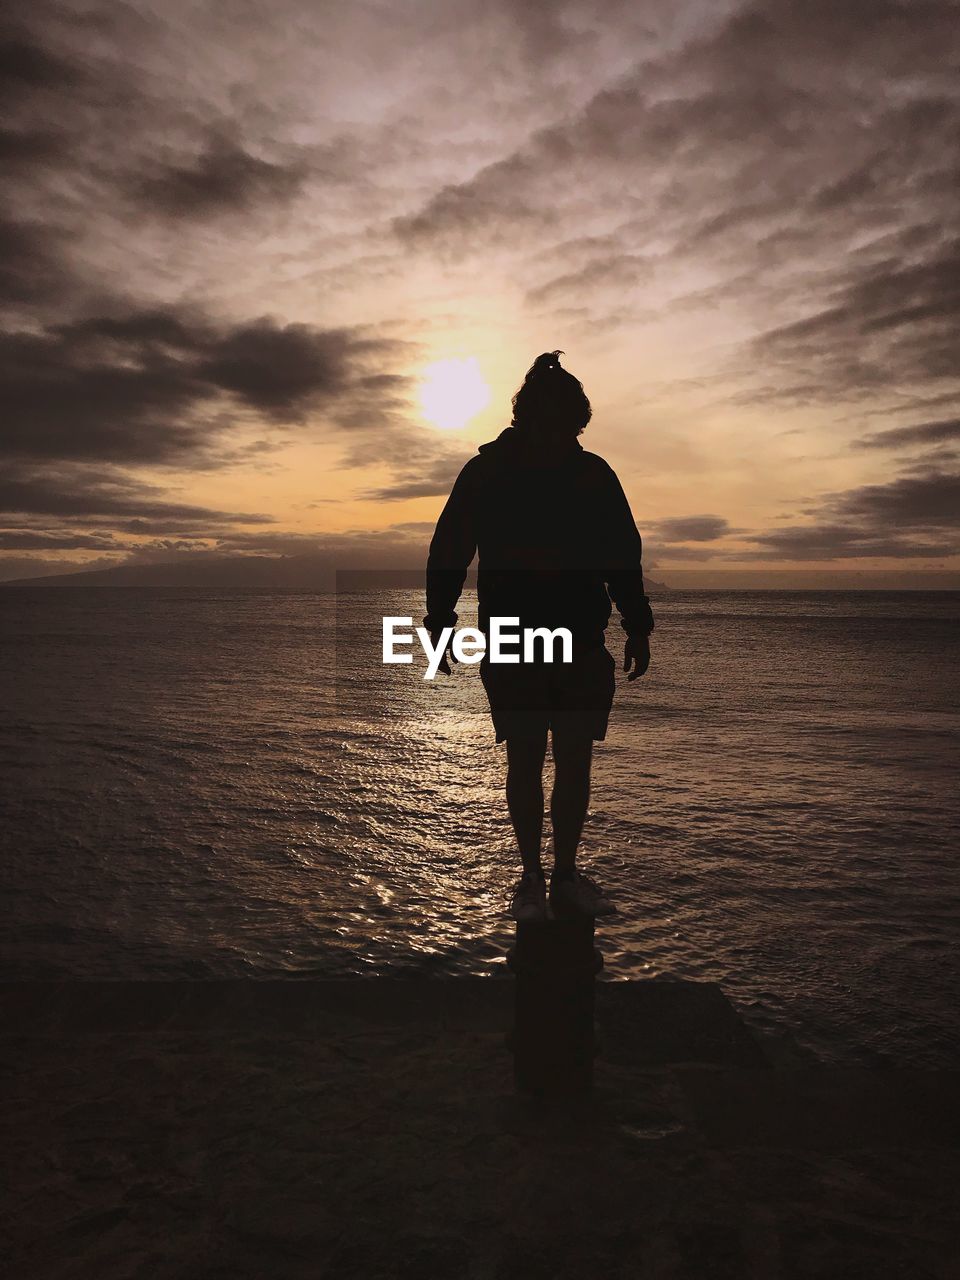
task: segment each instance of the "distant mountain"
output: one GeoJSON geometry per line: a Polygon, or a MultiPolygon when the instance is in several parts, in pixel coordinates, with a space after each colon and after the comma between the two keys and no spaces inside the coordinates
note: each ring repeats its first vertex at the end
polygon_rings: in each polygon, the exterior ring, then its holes
{"type": "Polygon", "coordinates": [[[312,590],[334,590],[336,582],[336,570],[329,557],[309,553],[286,557],[193,555],[166,562],[121,564],[111,568],[13,580],[0,584],[5,587],[39,586],[72,587],[116,586],[123,587],[165,586],[246,588],[263,587],[282,587],[312,590]]]}
{"type": "MultiPolygon", "coordinates": [[[[87,588],[96,586],[141,587],[157,586],[203,588],[280,588],[323,591],[350,590],[416,589],[423,585],[424,567],[410,568],[353,567],[340,570],[327,554],[306,553],[285,557],[196,555],[183,557],[174,561],[144,564],[123,564],[111,568],[12,580],[0,584],[7,588],[30,586],[87,588]]],[[[651,579],[644,579],[649,590],[656,591],[671,590],[666,585],[651,579]]],[[[467,586],[475,586],[475,570],[468,575],[467,586]]]]}

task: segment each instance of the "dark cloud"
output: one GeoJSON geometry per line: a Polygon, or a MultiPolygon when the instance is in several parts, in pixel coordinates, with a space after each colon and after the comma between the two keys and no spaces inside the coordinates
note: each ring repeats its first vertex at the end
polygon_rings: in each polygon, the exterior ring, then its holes
{"type": "Polygon", "coordinates": [[[135,479],[116,468],[61,462],[50,464],[0,462],[0,513],[68,517],[127,517],[152,521],[189,522],[216,526],[225,523],[272,523],[272,517],[256,513],[233,513],[169,500],[158,487],[135,479]]]}
{"type": "Polygon", "coordinates": [[[925,474],[902,476],[889,483],[863,486],[829,497],[823,506],[839,516],[856,519],[877,528],[925,529],[930,528],[960,528],[960,475],[933,470],[925,474]]]}
{"type": "Polygon", "coordinates": [[[3,168],[3,182],[0,186],[0,307],[29,308],[54,300],[65,301],[73,292],[68,256],[69,234],[57,222],[63,199],[62,175],[73,163],[68,138],[57,120],[45,118],[45,103],[67,99],[85,78],[82,72],[27,33],[9,33],[6,39],[0,38],[0,105],[4,122],[0,131],[0,164],[3,168]],[[58,186],[56,190],[47,189],[45,183],[51,176],[58,186]],[[38,176],[39,185],[32,185],[31,176],[38,176]]]}
{"type": "Polygon", "coordinates": [[[594,289],[612,286],[618,290],[630,290],[651,273],[651,265],[648,259],[642,255],[623,253],[615,253],[610,255],[593,258],[576,270],[557,277],[540,286],[527,291],[526,302],[533,307],[548,307],[565,298],[575,298],[582,295],[585,289],[594,289]]]}
{"type": "Polygon", "coordinates": [[[64,297],[68,291],[61,248],[62,238],[58,233],[40,224],[27,222],[5,217],[0,212],[0,305],[35,304],[64,297]]]}
{"type": "Polygon", "coordinates": [[[740,535],[743,531],[732,526],[725,517],[712,514],[702,514],[647,521],[641,530],[643,538],[645,560],[652,566],[664,560],[673,561],[723,559],[737,556],[737,552],[719,544],[729,537],[740,535]]]}
{"type": "MultiPolygon", "coordinates": [[[[273,523],[272,518],[248,513],[232,513],[196,507],[191,514],[156,514],[111,520],[111,526],[116,532],[151,537],[176,537],[194,539],[209,539],[220,535],[224,526],[236,522],[242,524],[264,524],[273,523]]],[[[102,517],[87,516],[79,518],[86,522],[102,517]]]]}
{"type": "Polygon", "coordinates": [[[674,544],[667,542],[661,542],[653,538],[644,538],[644,553],[643,557],[645,569],[650,570],[661,566],[664,562],[689,561],[699,562],[716,559],[740,559],[734,552],[725,552],[713,547],[701,546],[692,547],[685,544],[674,544]]]}
{"type": "Polygon", "coordinates": [[[753,538],[762,550],[738,555],[737,559],[750,559],[815,561],[860,558],[885,558],[908,559],[951,556],[960,552],[960,537],[945,536],[929,539],[886,536],[850,526],[825,524],[827,525],[787,527],[753,538]]]}
{"type": "Polygon", "coordinates": [[[950,0],[839,5],[822,0],[758,0],[668,52],[645,57],[564,119],[534,131],[512,152],[428,196],[419,208],[394,220],[392,229],[406,247],[465,257],[512,245],[529,255],[522,274],[527,304],[535,309],[565,307],[563,321],[591,331],[658,319],[658,307],[636,305],[646,295],[669,307],[692,273],[713,281],[707,288],[683,292],[693,309],[726,307],[737,318],[752,311],[765,330],[720,377],[749,383],[743,402],[790,400],[806,403],[932,386],[954,378],[960,326],[957,181],[960,101],[944,87],[960,25],[950,0]],[[604,235],[558,237],[557,232],[606,223],[616,226],[604,235]],[[555,263],[544,257],[551,241],[558,245],[555,263]]]}
{"type": "Polygon", "coordinates": [[[919,423],[907,426],[889,429],[866,436],[854,442],[855,447],[868,449],[879,448],[889,448],[896,449],[921,445],[939,444],[951,441],[960,441],[960,417],[919,423]]]}
{"type": "Polygon", "coordinates": [[[309,409],[347,394],[351,385],[359,383],[361,390],[369,389],[358,366],[360,352],[381,356],[396,349],[389,343],[370,342],[345,329],[321,331],[305,325],[278,326],[271,321],[262,320],[232,329],[199,350],[196,371],[201,381],[227,392],[277,421],[301,420],[309,409]]]}
{"type": "Polygon", "coordinates": [[[129,548],[130,544],[118,543],[110,533],[85,533],[68,530],[61,532],[36,531],[25,529],[0,529],[0,550],[32,551],[39,550],[78,550],[121,551],[129,548]]]}
{"type": "Polygon", "coordinates": [[[325,411],[330,421],[363,429],[378,383],[370,384],[370,363],[395,354],[399,345],[356,329],[321,330],[304,325],[282,325],[267,319],[220,329],[175,310],[152,309],[118,316],[92,316],[35,332],[13,331],[0,336],[0,393],[6,415],[0,429],[0,447],[10,457],[98,459],[118,463],[213,463],[226,425],[215,420],[214,411],[223,405],[283,424],[302,423],[310,414],[325,411]]]}
{"type": "Polygon", "coordinates": [[[941,381],[957,382],[957,352],[960,348],[960,239],[950,238],[909,263],[896,259],[847,268],[846,279],[837,289],[831,305],[799,321],[766,332],[755,343],[756,355],[766,361],[819,376],[820,398],[846,397],[885,388],[924,385],[941,381]]]}
{"type": "Polygon", "coordinates": [[[8,175],[12,168],[31,165],[41,161],[48,161],[63,154],[65,142],[62,136],[52,131],[0,128],[0,162],[6,167],[8,175]]]}
{"type": "MultiPolygon", "coordinates": [[[[253,512],[231,512],[176,501],[158,487],[136,479],[115,467],[63,461],[52,463],[0,462],[0,551],[46,551],[99,552],[104,558],[90,564],[101,568],[117,563],[121,557],[168,556],[172,551],[208,547],[234,531],[234,526],[265,526],[275,523],[270,516],[253,512]]],[[[15,557],[15,572],[6,554],[0,558],[0,579],[32,576],[34,570],[42,573],[45,560],[15,557]]],[[[57,560],[49,572],[70,571],[74,563],[57,560]]]]}
{"type": "Polygon", "coordinates": [[[475,245],[478,234],[484,241],[501,241],[520,232],[533,235],[542,234],[561,225],[557,210],[533,198],[526,198],[519,192],[531,167],[520,156],[493,165],[463,185],[450,184],[431,197],[422,208],[411,214],[398,216],[391,221],[392,230],[402,242],[413,245],[436,245],[443,242],[456,244],[471,236],[475,245]]]}
{"type": "MultiPolygon", "coordinates": [[[[223,553],[281,555],[323,554],[335,565],[338,560],[358,561],[366,558],[377,564],[379,555],[388,559],[396,552],[420,551],[428,540],[417,526],[399,524],[376,530],[353,529],[339,533],[317,532],[305,534],[264,531],[224,531],[216,540],[216,550],[223,553]]],[[[410,563],[418,563],[416,553],[410,563]]]]}
{"type": "MultiPolygon", "coordinates": [[[[895,400],[909,425],[861,436],[857,448],[917,451],[894,482],[833,495],[787,528],[756,533],[756,555],[814,554],[902,554],[952,537],[947,525],[922,523],[918,507],[941,511],[937,475],[952,473],[960,254],[956,192],[960,106],[952,85],[958,9],[946,0],[796,0],[636,6],[619,0],[398,6],[314,11],[301,0],[280,0],[268,23],[250,7],[87,4],[81,12],[37,0],[1,48],[0,302],[9,323],[0,343],[0,448],[18,467],[0,476],[13,508],[39,523],[9,536],[62,537],[97,538],[104,517],[117,539],[157,538],[151,554],[236,534],[244,516],[177,504],[160,488],[139,488],[122,468],[201,468],[255,462],[257,451],[317,430],[342,441],[347,466],[387,466],[388,478],[366,494],[382,501],[444,496],[462,460],[444,438],[413,426],[399,347],[380,332],[439,334],[435,303],[465,279],[444,271],[453,258],[473,273],[457,303],[466,327],[487,316],[469,294],[516,296],[576,340],[612,341],[604,359],[630,361],[639,325],[664,322],[664,350],[676,335],[694,389],[751,405],[856,403],[871,423],[895,400]],[[402,313],[391,330],[333,326],[387,295],[402,313]],[[280,319],[254,319],[267,300],[280,319]]],[[[668,554],[724,557],[735,530],[714,515],[651,523],[668,554]]],[[[611,393],[617,411],[627,402],[629,371],[611,393]]]]}
{"type": "Polygon", "coordinates": [[[78,66],[63,59],[39,43],[26,36],[9,35],[0,40],[0,95],[19,94],[26,90],[57,89],[75,85],[84,78],[84,73],[78,66]]]}
{"type": "MultiPolygon", "coordinates": [[[[242,571],[245,563],[268,558],[276,563],[276,584],[302,582],[304,572],[323,571],[333,584],[333,575],[338,568],[409,568],[424,564],[428,540],[427,531],[418,524],[399,524],[376,530],[355,529],[337,533],[302,534],[276,531],[234,531],[194,538],[172,536],[141,544],[128,544],[105,535],[89,535],[89,543],[80,535],[52,532],[42,535],[12,531],[10,545],[34,548],[38,551],[61,549],[88,549],[100,551],[101,556],[87,567],[127,569],[146,565],[196,566],[232,563],[242,571]]],[[[41,555],[0,557],[0,579],[36,576],[47,562],[41,555]]],[[[69,571],[77,564],[60,560],[49,572],[69,571]]]]}
{"type": "Polygon", "coordinates": [[[666,519],[654,522],[651,527],[655,530],[657,538],[670,542],[684,542],[688,541],[707,542],[716,540],[734,532],[725,518],[713,515],[701,515],[666,519]]]}
{"type": "MultiPolygon", "coordinates": [[[[613,196],[615,208],[633,207],[634,217],[622,234],[620,249],[642,248],[651,235],[680,235],[691,216],[690,238],[705,238],[731,228],[751,230],[756,218],[795,212],[798,199],[825,212],[869,192],[881,176],[874,173],[878,117],[882,115],[888,141],[897,146],[914,135],[949,138],[951,103],[945,95],[918,104],[916,91],[895,108],[887,95],[887,78],[943,71],[943,52],[955,39],[956,8],[948,2],[912,5],[878,2],[868,17],[856,7],[798,0],[764,0],[739,10],[718,28],[657,59],[642,58],[614,84],[605,84],[576,114],[533,133],[514,153],[484,167],[462,183],[445,185],[415,212],[396,219],[393,229],[407,242],[500,235],[533,222],[550,225],[545,215],[581,195],[613,196]],[[837,68],[843,49],[864,75],[828,77],[824,68],[837,68]],[[743,191],[763,193],[743,202],[743,191]]],[[[915,152],[900,158],[900,167],[927,162],[915,152]]]]}
{"type": "Polygon", "coordinates": [[[295,195],[302,187],[307,171],[303,162],[275,163],[253,155],[237,142],[223,138],[213,138],[200,155],[186,162],[159,165],[153,172],[138,177],[132,182],[131,191],[153,210],[179,217],[191,217],[226,211],[245,210],[268,201],[284,201],[295,195]]]}
{"type": "Polygon", "coordinates": [[[902,475],[923,475],[932,470],[950,472],[960,465],[960,452],[957,448],[946,446],[940,448],[928,449],[912,458],[904,459],[902,466],[902,475]]]}
{"type": "Polygon", "coordinates": [[[809,198],[808,207],[815,212],[828,211],[835,208],[844,208],[876,191],[880,183],[878,157],[872,157],[866,162],[858,165],[848,172],[838,177],[832,178],[814,191],[809,198]]]}
{"type": "Polygon", "coordinates": [[[904,475],[887,484],[865,485],[826,496],[809,514],[816,518],[812,524],[788,526],[747,537],[759,548],[749,556],[762,559],[827,560],[868,557],[912,558],[960,554],[960,474],[931,469],[921,473],[904,475]]]}
{"type": "Polygon", "coordinates": [[[368,499],[383,500],[400,500],[436,496],[447,496],[464,463],[463,455],[458,453],[451,456],[431,456],[423,459],[422,463],[410,462],[398,468],[398,474],[390,484],[366,492],[363,496],[368,499]]]}

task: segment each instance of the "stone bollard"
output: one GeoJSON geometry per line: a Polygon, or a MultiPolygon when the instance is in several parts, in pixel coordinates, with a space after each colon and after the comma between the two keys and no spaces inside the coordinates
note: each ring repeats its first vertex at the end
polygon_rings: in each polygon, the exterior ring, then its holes
{"type": "Polygon", "coordinates": [[[516,976],[514,1026],[510,1040],[514,1056],[514,1078],[518,1092],[546,1096],[586,1094],[592,1089],[595,1045],[594,1008],[594,978],[603,966],[603,957],[594,944],[594,917],[560,918],[551,915],[543,922],[517,924],[515,945],[508,954],[508,964],[516,976]]]}

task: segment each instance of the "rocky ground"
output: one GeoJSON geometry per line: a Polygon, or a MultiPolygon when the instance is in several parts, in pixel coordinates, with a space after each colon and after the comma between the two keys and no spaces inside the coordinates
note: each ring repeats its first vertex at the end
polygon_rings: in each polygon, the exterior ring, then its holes
{"type": "Polygon", "coordinates": [[[18,1280],[310,1277],[506,1279],[712,1277],[885,1279],[960,1276],[956,1194],[960,1173],[955,1075],[826,1070],[756,1046],[715,986],[664,982],[598,984],[600,1044],[593,1097],[581,1103],[537,1102],[516,1097],[504,1032],[512,1016],[510,979],[403,982],[375,979],[349,982],[11,984],[0,988],[5,1103],[2,1136],[9,1167],[2,1222],[7,1273],[18,1280]]]}

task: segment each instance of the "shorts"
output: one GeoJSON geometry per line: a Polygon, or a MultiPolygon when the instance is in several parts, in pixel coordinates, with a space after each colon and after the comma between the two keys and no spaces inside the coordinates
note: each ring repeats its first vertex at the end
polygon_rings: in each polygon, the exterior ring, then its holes
{"type": "Polygon", "coordinates": [[[615,660],[602,643],[574,655],[573,662],[492,664],[485,654],[480,666],[480,674],[489,702],[497,743],[518,736],[538,736],[551,728],[600,740],[605,738],[615,690],[615,660]]]}

